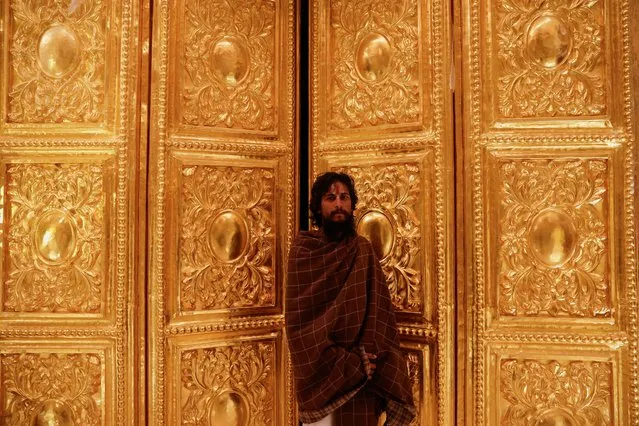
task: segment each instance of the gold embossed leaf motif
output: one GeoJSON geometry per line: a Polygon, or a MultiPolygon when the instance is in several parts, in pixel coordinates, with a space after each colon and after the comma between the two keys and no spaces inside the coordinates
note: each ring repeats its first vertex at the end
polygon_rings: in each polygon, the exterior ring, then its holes
{"type": "Polygon", "coordinates": [[[420,265],[421,259],[421,252],[419,244],[421,235],[419,218],[416,212],[418,208],[420,181],[418,166],[406,164],[371,167],[352,167],[342,170],[351,175],[356,183],[360,202],[357,207],[357,214],[361,216],[372,209],[385,211],[393,219],[395,234],[392,251],[384,258],[380,260],[394,305],[399,310],[411,312],[420,312],[423,308],[420,265]]]}
{"type": "Polygon", "coordinates": [[[611,310],[609,278],[609,267],[606,256],[607,231],[604,221],[608,209],[606,181],[607,163],[599,160],[531,160],[507,162],[501,166],[500,246],[499,301],[500,312],[505,315],[529,315],[610,316],[611,310]]]}
{"type": "Polygon", "coordinates": [[[273,171],[266,169],[247,169],[235,167],[219,167],[196,166],[183,169],[184,178],[181,229],[179,244],[181,285],[180,304],[183,310],[200,310],[255,306],[274,306],[274,265],[273,252],[275,244],[273,214],[273,200],[274,178],[273,171]]]}
{"type": "Polygon", "coordinates": [[[615,424],[612,418],[611,382],[612,372],[610,364],[597,362],[577,362],[563,363],[552,361],[543,363],[535,360],[506,360],[501,362],[501,395],[507,401],[506,408],[501,417],[501,426],[525,426],[543,424],[584,425],[606,425],[615,424]]]}
{"type": "Polygon", "coordinates": [[[186,0],[186,29],[184,58],[186,74],[182,83],[184,101],[182,119],[183,124],[267,131],[275,129],[276,111],[273,98],[277,86],[274,80],[275,56],[273,51],[275,43],[275,17],[276,7],[274,1],[260,0],[186,0]]]}
{"type": "Polygon", "coordinates": [[[182,387],[182,425],[221,424],[246,424],[250,426],[267,425],[273,424],[273,399],[274,389],[273,364],[274,349],[273,344],[260,343],[256,344],[245,343],[238,346],[193,350],[184,352],[181,357],[182,387]]]}
{"type": "Polygon", "coordinates": [[[105,279],[103,272],[104,214],[105,202],[101,167],[87,164],[41,164],[35,165],[18,164],[7,166],[7,203],[10,209],[8,243],[10,260],[7,269],[8,278],[4,284],[5,290],[4,310],[16,312],[53,312],[96,313],[101,311],[105,279]]]}
{"type": "Polygon", "coordinates": [[[101,0],[74,1],[70,0],[15,0],[11,2],[11,29],[9,55],[9,63],[11,67],[8,120],[15,123],[98,122],[104,118],[105,57],[106,47],[106,8],[101,0]]]}
{"type": "Polygon", "coordinates": [[[92,426],[104,425],[101,405],[105,396],[101,395],[102,381],[101,376],[102,362],[99,356],[94,354],[5,354],[1,356],[2,386],[5,397],[5,411],[9,416],[7,420],[9,425],[44,424],[77,424],[92,426]]]}
{"type": "Polygon", "coordinates": [[[420,111],[419,65],[418,58],[419,46],[417,3],[413,0],[391,1],[383,0],[336,0],[331,3],[331,25],[334,35],[331,39],[332,66],[331,84],[330,127],[338,129],[343,129],[392,124],[413,123],[418,120],[420,111]]]}
{"type": "Polygon", "coordinates": [[[605,113],[604,60],[602,53],[604,32],[603,25],[603,0],[500,0],[498,4],[496,18],[496,35],[497,57],[500,65],[498,75],[499,111],[506,117],[548,117],[601,115],[605,113]]]}

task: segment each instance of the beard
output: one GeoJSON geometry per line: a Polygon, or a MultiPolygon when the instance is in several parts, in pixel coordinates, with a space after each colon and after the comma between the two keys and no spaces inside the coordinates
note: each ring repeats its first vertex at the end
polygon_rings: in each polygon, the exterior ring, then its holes
{"type": "Polygon", "coordinates": [[[329,218],[323,218],[323,222],[322,227],[324,233],[328,239],[333,241],[340,240],[347,236],[356,235],[354,218],[353,214],[349,214],[344,221],[336,221],[332,220],[333,212],[329,218]]]}

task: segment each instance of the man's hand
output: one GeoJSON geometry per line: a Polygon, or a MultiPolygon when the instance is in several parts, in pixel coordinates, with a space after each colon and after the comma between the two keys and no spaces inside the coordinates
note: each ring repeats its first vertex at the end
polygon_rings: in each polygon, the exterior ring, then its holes
{"type": "Polygon", "coordinates": [[[377,355],[370,353],[366,353],[367,359],[369,360],[365,364],[366,373],[368,377],[368,380],[372,378],[376,368],[375,360],[377,359],[377,355]]]}

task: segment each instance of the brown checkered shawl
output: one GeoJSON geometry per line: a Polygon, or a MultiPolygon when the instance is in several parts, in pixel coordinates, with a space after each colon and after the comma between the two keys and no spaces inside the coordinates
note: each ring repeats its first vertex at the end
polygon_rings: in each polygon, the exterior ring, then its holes
{"type": "MultiPolygon", "coordinates": [[[[286,329],[292,361],[301,421],[307,423],[316,422],[334,410],[337,424],[354,424],[340,418],[340,406],[347,412],[346,403],[372,394],[386,406],[387,425],[408,425],[415,414],[406,364],[401,354],[394,312],[381,267],[368,240],[360,236],[349,237],[339,242],[327,242],[320,232],[303,232],[296,238],[289,255],[286,300],[286,329]],[[371,380],[367,380],[361,354],[362,346],[366,352],[377,354],[377,368],[371,380]]],[[[372,404],[365,404],[366,409],[372,409],[372,404]]]]}

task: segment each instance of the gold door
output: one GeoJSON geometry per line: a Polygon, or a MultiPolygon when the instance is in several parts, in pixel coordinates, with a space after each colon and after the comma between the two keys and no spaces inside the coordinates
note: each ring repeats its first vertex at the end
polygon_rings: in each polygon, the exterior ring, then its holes
{"type": "Polygon", "coordinates": [[[282,425],[295,423],[284,338],[283,293],[286,254],[296,228],[296,37],[297,8],[294,0],[162,0],[154,2],[153,73],[151,88],[149,199],[149,360],[149,425],[204,424],[282,425]]]}
{"type": "Polygon", "coordinates": [[[631,39],[637,40],[636,26],[631,29],[631,15],[637,17],[637,2],[625,0],[538,1],[534,0],[462,0],[463,24],[462,88],[463,92],[463,138],[459,138],[463,168],[464,236],[467,276],[458,284],[466,297],[457,319],[466,324],[457,365],[459,373],[460,423],[479,425],[634,425],[639,423],[639,362],[637,324],[636,181],[636,88],[633,95],[631,39]]]}
{"type": "Polygon", "coordinates": [[[311,88],[312,176],[327,170],[345,171],[354,177],[360,200],[356,211],[358,232],[370,238],[380,259],[398,316],[406,361],[418,411],[417,425],[455,424],[454,375],[455,344],[454,339],[454,189],[451,60],[451,13],[449,1],[319,0],[313,2],[311,32],[311,88]]]}
{"type": "Polygon", "coordinates": [[[140,419],[135,412],[145,406],[138,396],[140,368],[136,354],[141,353],[142,314],[134,307],[145,284],[135,276],[137,252],[144,249],[137,236],[138,130],[140,119],[137,106],[140,46],[137,38],[140,8],[132,0],[94,0],[68,1],[46,0],[3,0],[0,5],[0,245],[0,423],[13,425],[36,424],[74,424],[93,425],[134,424],[140,419]]]}

